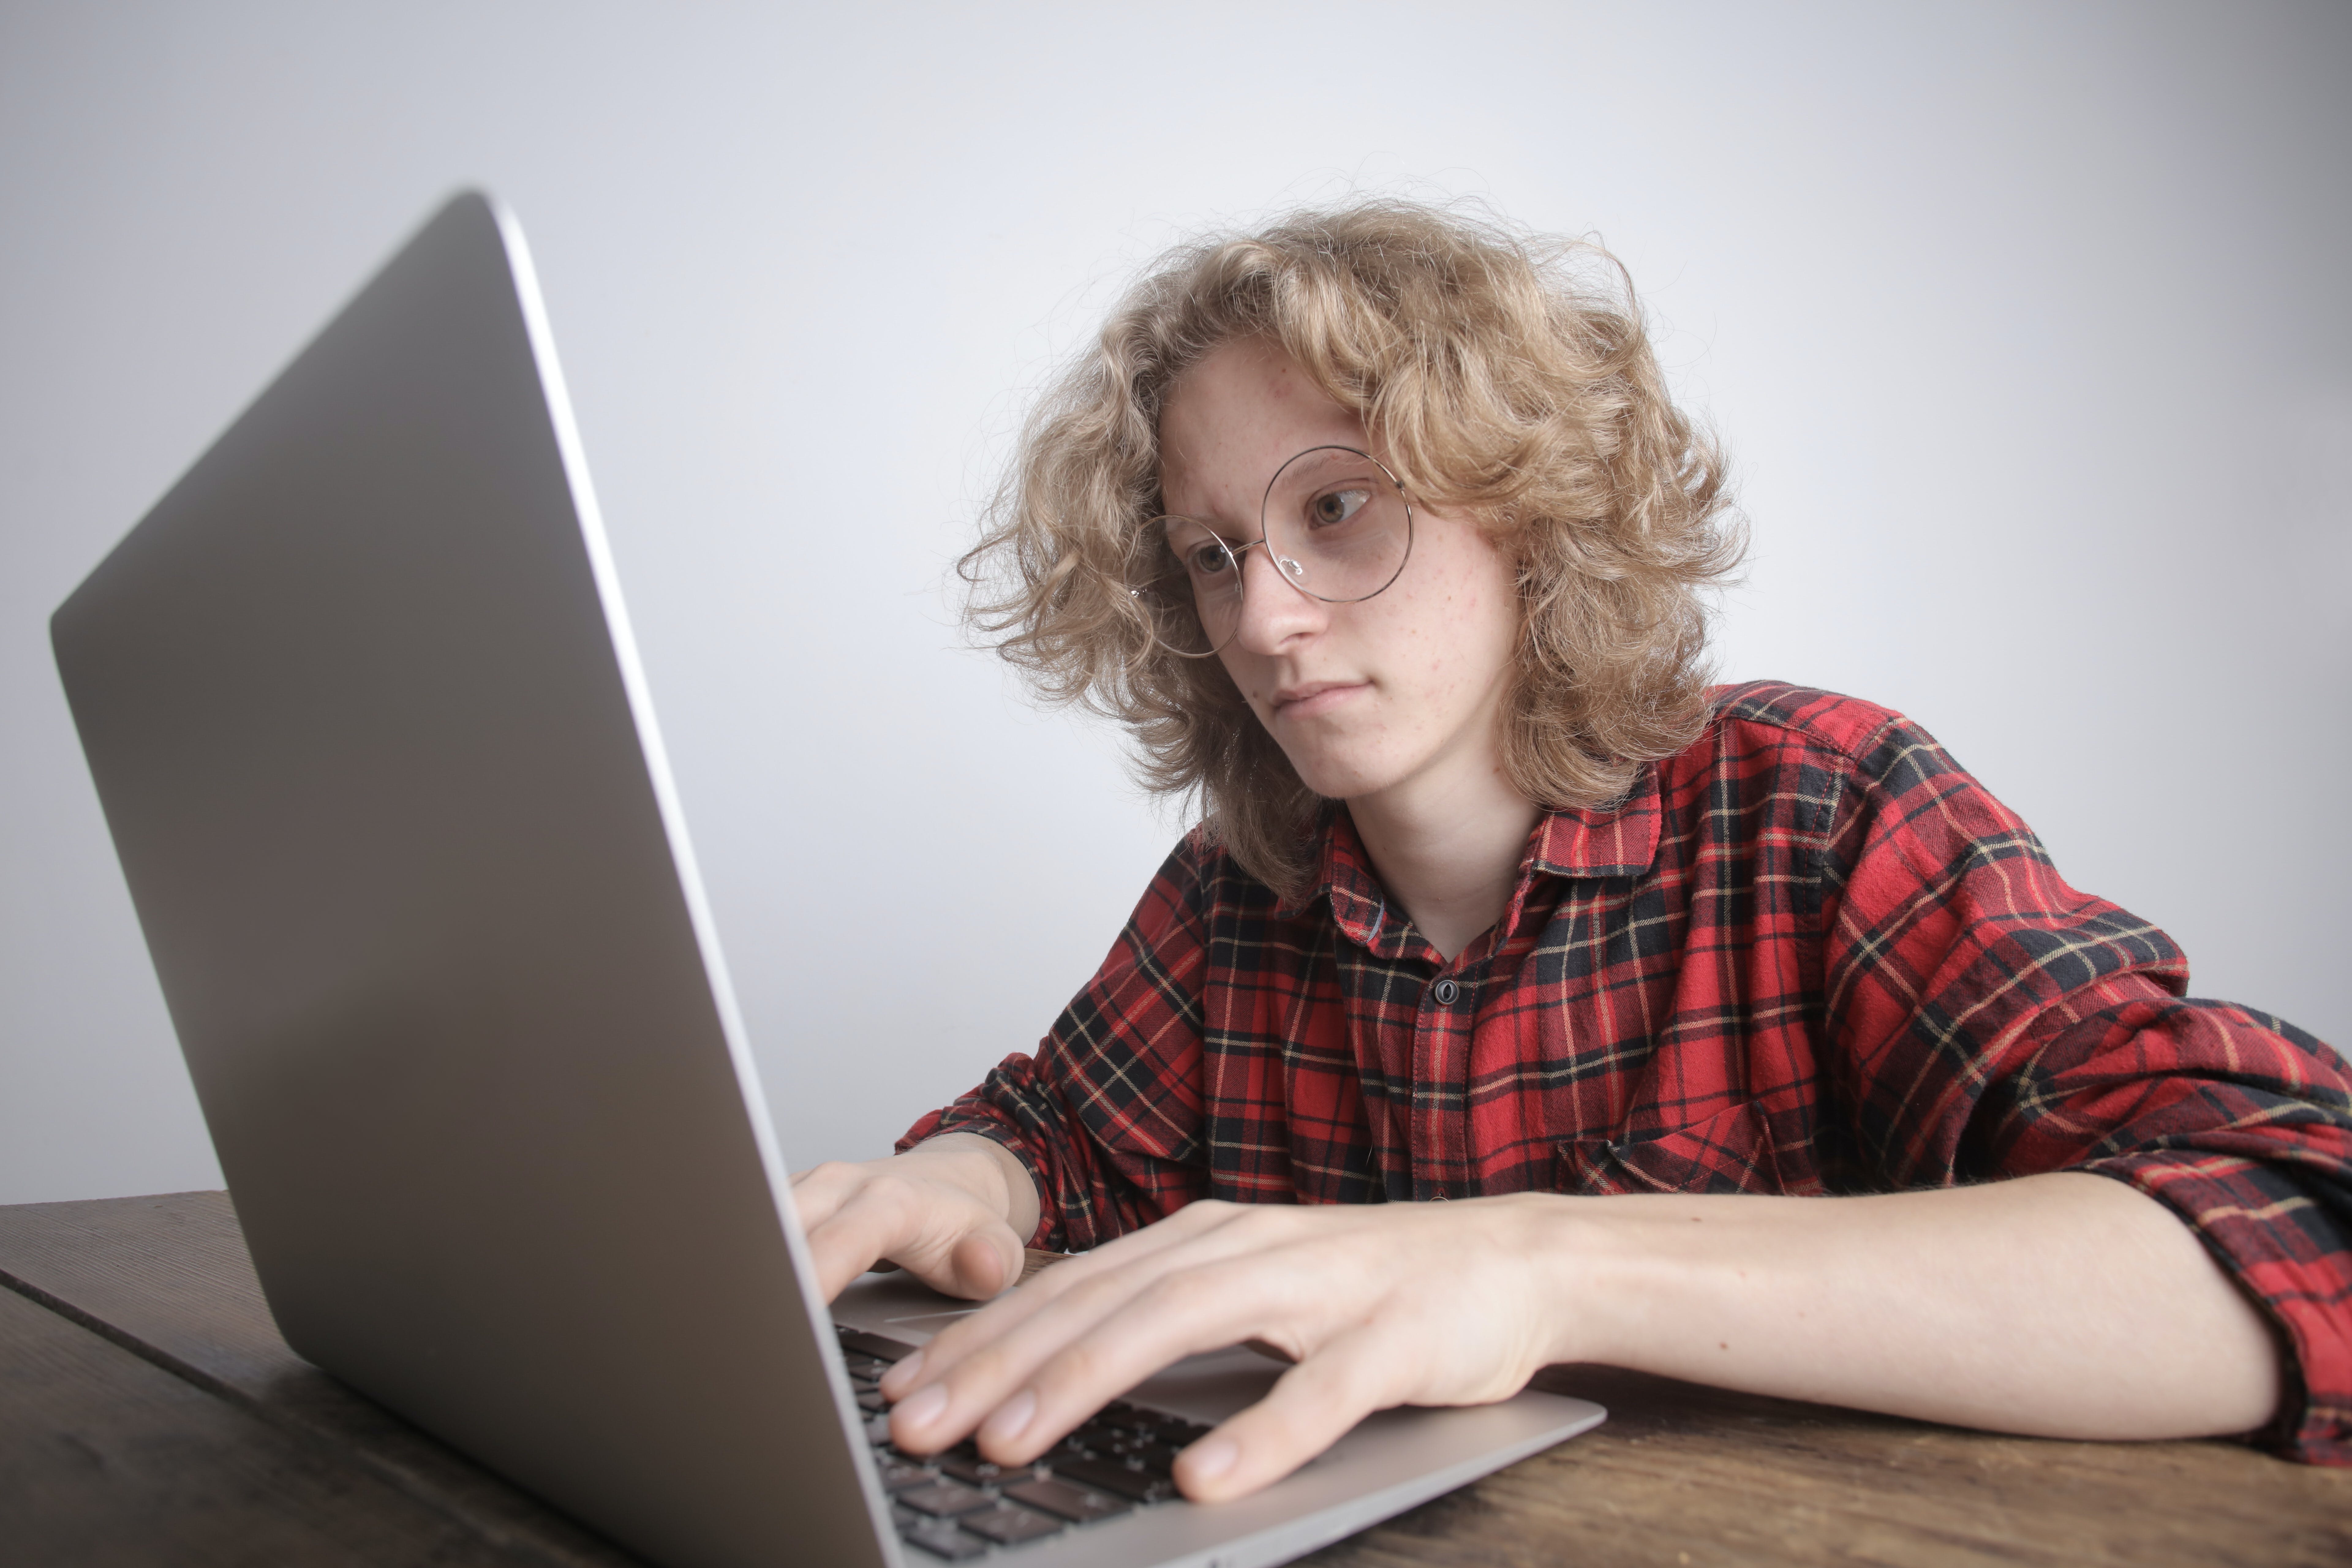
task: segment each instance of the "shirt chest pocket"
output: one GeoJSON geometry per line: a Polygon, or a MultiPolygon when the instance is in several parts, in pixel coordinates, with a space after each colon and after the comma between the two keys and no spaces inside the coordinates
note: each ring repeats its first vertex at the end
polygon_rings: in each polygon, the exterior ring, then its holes
{"type": "Polygon", "coordinates": [[[1741,1102],[1693,1124],[1664,1131],[1567,1141],[1556,1145],[1559,1191],[1578,1194],[1773,1193],[1783,1192],[1769,1128],[1752,1102],[1741,1102]]]}

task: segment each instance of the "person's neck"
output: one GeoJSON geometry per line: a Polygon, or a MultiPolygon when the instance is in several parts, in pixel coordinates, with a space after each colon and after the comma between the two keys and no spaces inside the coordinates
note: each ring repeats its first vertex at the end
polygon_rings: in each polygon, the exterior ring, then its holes
{"type": "Polygon", "coordinates": [[[1496,763],[1450,776],[1409,780],[1380,794],[1347,802],[1355,828],[1388,895],[1402,908],[1423,937],[1449,963],[1500,918],[1507,905],[1528,837],[1541,810],[1516,791],[1496,763]]]}

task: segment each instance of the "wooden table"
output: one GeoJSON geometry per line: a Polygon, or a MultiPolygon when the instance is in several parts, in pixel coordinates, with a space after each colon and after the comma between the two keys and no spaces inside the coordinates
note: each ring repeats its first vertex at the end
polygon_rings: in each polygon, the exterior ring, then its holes
{"type": "MultiPolygon", "coordinates": [[[[294,1357],[269,1320],[226,1194],[194,1194],[0,1208],[0,1563],[29,1564],[496,1564],[614,1568],[637,1562],[294,1357]]],[[[2221,1442],[2105,1445],[2008,1438],[1716,1391],[1607,1369],[1552,1368],[1544,1385],[1601,1401],[1612,1412],[1606,1426],[1306,1559],[1332,1568],[1422,1564],[2088,1563],[2352,1564],[2352,1473],[2294,1467],[2221,1442]]]]}

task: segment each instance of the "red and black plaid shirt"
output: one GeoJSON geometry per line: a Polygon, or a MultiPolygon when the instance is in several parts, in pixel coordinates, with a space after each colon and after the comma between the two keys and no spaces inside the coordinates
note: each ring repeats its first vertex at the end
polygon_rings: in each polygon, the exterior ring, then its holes
{"type": "Polygon", "coordinates": [[[1498,923],[1447,963],[1387,899],[1344,812],[1330,824],[1312,894],[1286,903],[1195,832],[1167,860],[1099,971],[1032,1056],[1012,1055],[972,1093],[918,1123],[899,1147],[951,1130],[997,1138],[1031,1168],[1044,1203],[1038,1245],[1084,1250],[1205,1196],[1244,1202],[1393,1202],[1529,1191],[1840,1194],[1931,1187],[2063,1169],[2091,1170],[2130,1183],[2183,1215],[2282,1330],[2298,1373],[2272,1444],[2304,1459],[2352,1463],[2352,1079],[2331,1048],[2273,1016],[2180,996],[2187,963],[2160,930],[2062,880],[2035,836],[1913,723],[1857,700],[1770,683],[1719,690],[1717,720],[1695,745],[1648,770],[1620,809],[1549,813],[1533,835],[1498,923]]]}

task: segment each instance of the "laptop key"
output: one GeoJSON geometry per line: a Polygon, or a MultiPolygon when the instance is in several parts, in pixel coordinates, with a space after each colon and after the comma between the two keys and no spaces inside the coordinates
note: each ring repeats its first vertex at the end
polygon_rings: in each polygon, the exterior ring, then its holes
{"type": "Polygon", "coordinates": [[[943,1474],[971,1485],[990,1485],[1001,1487],[1011,1482],[1031,1479],[1040,1473],[1035,1466],[1018,1466],[1006,1468],[987,1461],[950,1454],[937,1460],[938,1468],[943,1474]]]}
{"type": "Polygon", "coordinates": [[[957,1522],[965,1530],[1003,1545],[1014,1545],[1057,1532],[1066,1527],[1063,1520],[1004,1502],[986,1511],[961,1516],[957,1522]]]}
{"type": "Polygon", "coordinates": [[[1211,1426],[1171,1415],[1158,1415],[1154,1424],[1159,1440],[1180,1449],[1205,1436],[1213,1430],[1211,1426]]]}
{"type": "Polygon", "coordinates": [[[950,1562],[961,1562],[981,1556],[990,1550],[990,1542],[961,1531],[953,1521],[942,1520],[901,1531],[902,1539],[936,1556],[950,1562]]]}
{"type": "Polygon", "coordinates": [[[859,1391],[856,1395],[856,1402],[861,1409],[869,1413],[887,1412],[889,1402],[877,1391],[859,1391]]]}
{"type": "Polygon", "coordinates": [[[1096,1490],[1062,1479],[1051,1478],[1021,1482],[1003,1488],[1006,1495],[1032,1507],[1050,1511],[1075,1522],[1084,1523],[1129,1511],[1135,1505],[1131,1500],[1096,1490]]]}
{"type": "Polygon", "coordinates": [[[1180,1450],[1159,1441],[1130,1440],[1104,1446],[1100,1457],[1136,1463],[1153,1474],[1170,1475],[1180,1450]]]}
{"type": "Polygon", "coordinates": [[[893,1494],[936,1481],[939,1478],[927,1468],[905,1460],[885,1458],[880,1465],[880,1479],[886,1491],[893,1494]]]}
{"type": "Polygon", "coordinates": [[[1133,1435],[1122,1429],[1090,1424],[1073,1430],[1062,1441],[1062,1447],[1097,1453],[1107,1452],[1116,1445],[1134,1440],[1133,1435]]]}
{"type": "Polygon", "coordinates": [[[839,1340],[845,1353],[855,1352],[888,1363],[897,1362],[914,1351],[914,1345],[860,1331],[837,1327],[839,1340]]]}
{"type": "Polygon", "coordinates": [[[907,1489],[897,1494],[897,1500],[929,1515],[952,1517],[991,1506],[994,1500],[982,1491],[951,1481],[939,1480],[929,1486],[907,1489]]]}
{"type": "Polygon", "coordinates": [[[1101,1412],[1098,1418],[1109,1425],[1124,1430],[1145,1434],[1154,1433],[1167,1418],[1159,1413],[1122,1402],[1115,1402],[1101,1412]]]}
{"type": "Polygon", "coordinates": [[[1172,1481],[1139,1469],[1131,1469],[1118,1461],[1093,1458],[1055,1458],[1052,1467],[1054,1475],[1140,1502],[1157,1501],[1176,1495],[1172,1481]]]}

